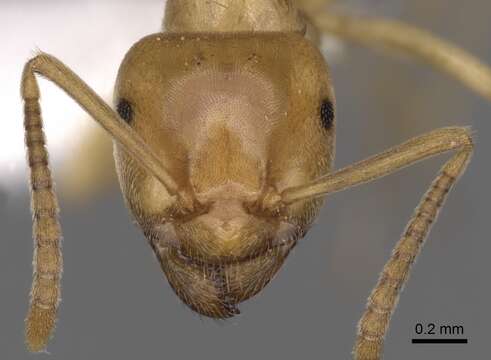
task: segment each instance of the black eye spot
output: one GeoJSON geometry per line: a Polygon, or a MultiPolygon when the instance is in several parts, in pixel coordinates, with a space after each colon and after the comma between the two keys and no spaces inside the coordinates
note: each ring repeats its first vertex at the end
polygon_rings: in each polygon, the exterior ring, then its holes
{"type": "Polygon", "coordinates": [[[117,111],[121,118],[127,122],[129,124],[130,124],[133,118],[133,110],[131,104],[125,99],[120,99],[117,105],[117,111]]]}
{"type": "Polygon", "coordinates": [[[333,103],[328,99],[324,99],[322,103],[320,111],[321,121],[323,127],[328,130],[332,127],[334,120],[334,116],[335,116],[333,103]]]}

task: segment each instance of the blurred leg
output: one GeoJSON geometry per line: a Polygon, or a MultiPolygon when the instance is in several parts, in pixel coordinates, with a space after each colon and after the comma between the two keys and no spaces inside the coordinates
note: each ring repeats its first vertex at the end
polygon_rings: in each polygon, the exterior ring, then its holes
{"type": "Polygon", "coordinates": [[[382,19],[368,19],[328,13],[323,11],[312,18],[321,31],[370,47],[385,47],[405,52],[430,64],[437,69],[455,78],[471,89],[491,101],[491,69],[477,58],[463,50],[434,36],[428,32],[399,22],[382,19]]]}

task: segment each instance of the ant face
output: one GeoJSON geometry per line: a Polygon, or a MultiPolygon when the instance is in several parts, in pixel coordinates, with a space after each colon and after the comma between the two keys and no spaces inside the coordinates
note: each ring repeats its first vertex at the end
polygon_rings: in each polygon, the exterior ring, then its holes
{"type": "Polygon", "coordinates": [[[130,50],[121,66],[115,92],[116,107],[121,117],[139,134],[162,161],[182,190],[192,194],[198,206],[195,211],[183,212],[176,196],[171,196],[163,185],[116,144],[115,157],[121,185],[127,204],[154,250],[171,285],[180,298],[194,310],[207,316],[219,318],[230,317],[238,313],[237,304],[256,294],[269,282],[299,238],[305,233],[321,204],[321,200],[307,200],[284,208],[274,213],[262,211],[258,203],[269,193],[278,193],[287,188],[306,183],[329,171],[334,141],[333,99],[326,68],[321,56],[299,35],[207,35],[173,35],[155,34],[143,39],[130,50]]]}
{"type": "Polygon", "coordinates": [[[199,313],[216,318],[228,318],[238,313],[237,305],[260,291],[272,278],[298,240],[306,233],[321,204],[320,197],[381,178],[422,160],[450,151],[456,152],[444,165],[419,203],[368,299],[366,309],[359,323],[353,355],[357,359],[380,359],[391,316],[416,259],[447,195],[467,166],[474,148],[471,130],[461,127],[447,127],[428,132],[335,172],[331,172],[334,143],[334,99],[326,66],[320,53],[301,36],[310,20],[324,33],[333,34],[366,45],[401,50],[427,62],[457,79],[487,99],[491,98],[491,69],[470,54],[424,31],[396,21],[369,19],[320,11],[323,1],[310,1],[305,16],[295,10],[291,0],[210,1],[194,0],[169,0],[166,5],[165,32],[142,39],[130,50],[121,66],[115,92],[118,115],[77,75],[52,55],[40,53],[26,63],[22,74],[21,93],[24,104],[24,122],[30,179],[34,243],[33,280],[26,326],[26,343],[31,352],[44,351],[54,328],[61,295],[62,255],[59,209],[48,159],[40,102],[40,92],[36,76],[43,76],[61,88],[92,116],[115,140],[115,157],[120,183],[126,203],[151,245],[172,287],[185,303],[199,313]]]}

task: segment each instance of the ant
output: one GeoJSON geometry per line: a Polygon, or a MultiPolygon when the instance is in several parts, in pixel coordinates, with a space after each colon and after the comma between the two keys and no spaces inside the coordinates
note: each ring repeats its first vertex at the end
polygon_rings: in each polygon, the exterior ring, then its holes
{"type": "Polygon", "coordinates": [[[382,20],[368,20],[327,13],[309,17],[298,10],[290,0],[211,1],[193,0],[168,0],[162,32],[142,38],[127,53],[120,67],[114,93],[114,110],[64,64],[51,55],[40,53],[25,65],[21,87],[25,117],[25,135],[30,171],[35,248],[33,285],[26,327],[27,346],[32,352],[45,349],[54,326],[59,303],[62,262],[59,210],[49,167],[39,101],[40,94],[35,75],[39,74],[58,85],[114,138],[114,155],[118,177],[126,204],[145,235],[172,287],[181,300],[197,313],[214,318],[230,318],[239,313],[238,304],[258,294],[275,275],[292,249],[305,234],[316,217],[326,195],[377,179],[417,162],[448,151],[455,152],[438,174],[417,207],[368,300],[367,308],[359,323],[354,355],[358,360],[379,359],[391,316],[411,268],[450,190],[465,170],[474,149],[470,130],[460,127],[442,128],[417,137],[372,157],[339,170],[333,170],[335,134],[335,99],[329,69],[316,46],[305,37],[307,25],[371,46],[381,44],[403,49],[430,62],[484,96],[490,97],[491,72],[475,58],[425,32],[399,23],[382,20]]]}

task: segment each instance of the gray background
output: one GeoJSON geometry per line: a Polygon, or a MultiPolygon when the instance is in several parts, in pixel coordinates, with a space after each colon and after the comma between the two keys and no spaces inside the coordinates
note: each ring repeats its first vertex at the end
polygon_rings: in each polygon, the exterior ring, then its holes
{"type": "MultiPolygon", "coordinates": [[[[23,342],[23,325],[31,279],[32,244],[28,194],[22,179],[19,186],[2,184],[0,191],[0,359],[193,359],[348,359],[355,336],[355,327],[377,276],[419,199],[447,156],[442,156],[376,182],[331,196],[314,227],[289,258],[279,275],[260,295],[241,305],[242,315],[229,321],[219,322],[201,318],[184,307],[170,289],[140,231],[132,225],[118,190],[114,188],[81,206],[74,206],[61,198],[65,264],[62,303],[56,335],[49,345],[49,354],[28,355],[23,342]]],[[[489,210],[491,105],[453,80],[411,59],[349,45],[337,56],[332,68],[338,103],[337,167],[343,166],[437,127],[453,125],[471,125],[477,136],[476,152],[467,172],[451,195],[421,255],[393,318],[385,349],[385,359],[483,359],[487,355],[491,297],[488,283],[490,243],[488,234],[489,210]],[[466,345],[410,345],[417,322],[462,325],[470,342],[466,345]]],[[[60,3],[45,2],[42,9],[30,3],[2,3],[0,13],[3,21],[14,10],[28,19],[22,23],[1,21],[1,31],[10,35],[9,46],[15,45],[19,29],[36,37],[42,26],[58,27],[58,36],[66,42],[55,54],[64,61],[76,52],[80,62],[107,70],[110,84],[113,80],[118,61],[108,64],[85,44],[82,38],[91,37],[91,45],[104,51],[115,41],[124,45],[115,55],[116,60],[140,36],[124,38],[125,28],[139,24],[147,33],[158,30],[163,4],[145,3],[138,13],[121,5],[111,14],[111,3],[98,4],[78,1],[79,24],[74,22],[69,9],[59,10],[60,3]],[[88,31],[74,35],[69,31],[80,24],[88,31]],[[97,26],[106,21],[110,23],[98,37],[97,26]],[[86,3],[90,11],[82,11],[86,3]]],[[[379,1],[367,0],[346,4],[357,12],[390,16],[430,30],[454,42],[491,63],[491,27],[489,23],[490,3],[485,0],[433,0],[379,1]]],[[[37,46],[64,41],[54,38],[22,43],[10,50],[27,53],[37,46]]],[[[8,59],[3,50],[0,59],[3,68],[8,59]]],[[[22,120],[2,116],[2,122],[22,120]]],[[[7,92],[19,92],[17,83],[7,92]]],[[[76,65],[81,78],[86,78],[76,65]]]]}

